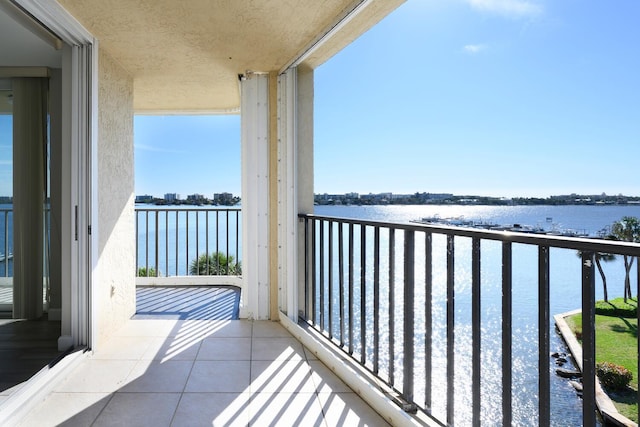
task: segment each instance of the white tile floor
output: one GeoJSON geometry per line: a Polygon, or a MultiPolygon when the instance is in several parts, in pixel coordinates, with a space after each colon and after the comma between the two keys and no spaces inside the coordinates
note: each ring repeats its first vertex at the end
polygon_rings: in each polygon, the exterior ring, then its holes
{"type": "Polygon", "coordinates": [[[242,321],[160,320],[130,320],[126,326],[116,333],[105,347],[88,358],[33,411],[22,422],[22,426],[194,426],[383,426],[389,425],[284,329],[279,323],[242,321]]]}

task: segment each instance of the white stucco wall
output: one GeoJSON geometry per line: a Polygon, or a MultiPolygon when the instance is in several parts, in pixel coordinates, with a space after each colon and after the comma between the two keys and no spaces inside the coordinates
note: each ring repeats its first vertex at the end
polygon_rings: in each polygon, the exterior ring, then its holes
{"type": "Polygon", "coordinates": [[[134,213],[134,163],[133,140],[133,79],[101,48],[99,55],[98,132],[98,262],[92,288],[94,307],[93,319],[95,326],[96,335],[93,340],[93,348],[98,348],[105,339],[135,313],[135,236],[134,213]]]}

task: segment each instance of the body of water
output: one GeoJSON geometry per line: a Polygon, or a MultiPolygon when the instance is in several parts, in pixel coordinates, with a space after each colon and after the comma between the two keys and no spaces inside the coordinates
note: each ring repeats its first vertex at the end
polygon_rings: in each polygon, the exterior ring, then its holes
{"type": "MultiPolygon", "coordinates": [[[[552,230],[581,230],[593,236],[624,216],[640,216],[640,206],[341,206],[315,206],[315,213],[319,215],[393,222],[407,222],[434,216],[442,218],[462,217],[466,219],[507,225],[516,223],[552,230]]],[[[538,387],[538,343],[537,248],[529,245],[513,245],[513,379],[514,425],[537,425],[538,387]]],[[[483,425],[500,425],[501,406],[501,245],[497,242],[483,242],[481,278],[482,308],[482,409],[483,425]]],[[[456,425],[469,425],[471,398],[471,279],[470,238],[456,238],[455,279],[456,425]]],[[[446,388],[446,282],[445,239],[434,235],[433,288],[433,343],[432,360],[434,376],[432,383],[433,412],[440,417],[444,417],[446,388]]],[[[552,249],[550,256],[550,305],[551,315],[581,308],[581,263],[576,251],[552,249]]],[[[568,381],[554,375],[555,365],[550,357],[552,424],[558,426],[582,426],[582,403],[568,381]]],[[[604,264],[610,299],[623,295],[624,269],[622,256],[614,261],[604,264]]],[[[416,250],[416,318],[424,315],[424,298],[419,291],[424,285],[419,278],[424,270],[424,261],[416,250]]],[[[419,377],[425,350],[417,340],[416,355],[416,402],[424,395],[424,380],[419,377]]],[[[561,339],[552,329],[550,351],[567,351],[561,339]]],[[[596,278],[596,298],[602,299],[602,286],[599,274],[596,278]]],[[[402,283],[402,268],[398,264],[396,283],[402,283]]],[[[415,336],[425,333],[418,324],[415,336]]],[[[635,267],[630,280],[635,283],[635,267]]],[[[372,284],[372,277],[366,280],[372,284]]]]}

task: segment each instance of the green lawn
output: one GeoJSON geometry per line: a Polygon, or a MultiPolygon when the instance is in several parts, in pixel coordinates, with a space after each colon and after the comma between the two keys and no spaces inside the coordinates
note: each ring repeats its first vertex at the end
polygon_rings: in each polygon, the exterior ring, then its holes
{"type": "MultiPolygon", "coordinates": [[[[638,421],[637,412],[636,393],[638,389],[637,342],[637,319],[602,315],[596,315],[596,362],[610,362],[624,367],[632,372],[633,378],[630,385],[633,389],[625,393],[608,393],[619,412],[628,418],[636,422],[638,421]]],[[[567,323],[577,336],[581,337],[581,313],[566,318],[567,323]]],[[[610,302],[616,305],[616,299],[610,302]]]]}

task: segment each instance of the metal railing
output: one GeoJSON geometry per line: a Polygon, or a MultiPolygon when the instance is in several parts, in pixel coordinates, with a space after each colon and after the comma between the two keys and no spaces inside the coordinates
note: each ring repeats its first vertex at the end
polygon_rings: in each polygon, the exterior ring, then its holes
{"type": "Polygon", "coordinates": [[[215,274],[238,275],[237,267],[241,261],[241,209],[237,208],[143,208],[136,208],[136,275],[157,276],[185,276],[190,274],[193,268],[199,270],[202,255],[206,255],[205,263],[211,262],[209,257],[219,253],[225,260],[222,270],[215,274]]]}
{"type": "Polygon", "coordinates": [[[0,233],[0,277],[12,277],[9,273],[10,268],[8,268],[13,257],[13,241],[10,242],[9,236],[13,233],[12,226],[11,228],[9,223],[13,221],[13,208],[0,208],[0,217],[2,220],[0,233]]]}
{"type": "Polygon", "coordinates": [[[304,224],[305,254],[305,286],[301,320],[316,328],[332,343],[397,393],[399,403],[409,412],[421,410],[443,424],[478,425],[483,424],[500,425],[525,424],[550,425],[552,420],[551,372],[550,341],[552,336],[550,288],[569,287],[564,278],[552,278],[551,259],[559,269],[575,265],[567,274],[575,274],[576,297],[564,302],[582,309],[583,384],[582,425],[596,425],[595,333],[594,329],[596,297],[594,259],[596,252],[640,257],[640,245],[622,242],[417,224],[398,224],[310,215],[299,215],[304,224]],[[529,359],[533,367],[525,374],[538,376],[519,388],[515,382],[527,382],[513,375],[519,368],[529,359]],[[528,421],[514,418],[514,405],[535,413],[528,421]],[[524,346],[537,339],[531,352],[524,346]],[[520,388],[529,389],[529,395],[520,395],[520,388]],[[523,313],[532,309],[532,319],[523,313]]]}

